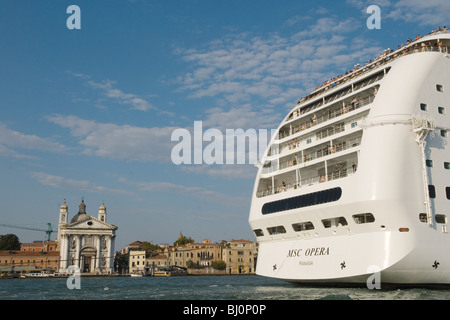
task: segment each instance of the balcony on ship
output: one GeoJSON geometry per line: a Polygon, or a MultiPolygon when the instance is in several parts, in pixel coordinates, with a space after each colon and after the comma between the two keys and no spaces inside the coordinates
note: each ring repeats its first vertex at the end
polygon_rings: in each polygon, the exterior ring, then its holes
{"type": "MultiPolygon", "coordinates": [[[[374,100],[379,86],[377,86],[364,91],[353,96],[350,96],[342,100],[335,103],[324,109],[308,115],[307,117],[303,117],[296,121],[290,123],[281,128],[280,127],[278,138],[282,140],[293,135],[297,136],[298,132],[302,132],[342,116],[346,115],[366,106],[371,104],[374,100]]],[[[280,143],[280,150],[283,150],[285,147],[294,144],[296,138],[280,143]]]]}
{"type": "Polygon", "coordinates": [[[346,122],[338,123],[320,130],[302,139],[295,139],[286,144],[276,158],[272,159],[268,157],[261,171],[261,175],[276,174],[288,168],[298,165],[332,154],[337,153],[352,147],[359,146],[361,139],[361,129],[358,125],[367,115],[367,111],[354,117],[348,118],[346,122]],[[360,133],[355,135],[355,131],[360,133]]]}
{"type": "MultiPolygon", "coordinates": [[[[295,171],[284,172],[284,173],[274,176],[260,179],[256,197],[263,197],[290,191],[309,186],[325,183],[350,176],[356,173],[358,165],[358,160],[357,151],[346,153],[341,156],[335,157],[321,161],[315,162],[308,166],[295,168],[295,171]]],[[[340,144],[341,152],[348,145],[344,142],[340,144]]],[[[356,139],[353,141],[355,144],[360,143],[356,139]]],[[[325,153],[330,152],[322,150],[325,153]]]]}

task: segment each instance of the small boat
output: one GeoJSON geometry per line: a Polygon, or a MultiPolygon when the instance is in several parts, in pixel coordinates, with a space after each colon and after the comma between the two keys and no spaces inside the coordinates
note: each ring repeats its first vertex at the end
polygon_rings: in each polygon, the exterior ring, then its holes
{"type": "Polygon", "coordinates": [[[54,273],[49,275],[51,276],[49,277],[69,277],[70,275],[66,273],[54,273]]]}
{"type": "Polygon", "coordinates": [[[169,271],[161,270],[159,271],[155,271],[153,274],[153,276],[158,277],[169,277],[171,276],[171,272],[169,271]]]}
{"type": "Polygon", "coordinates": [[[21,277],[28,278],[45,278],[51,276],[47,273],[43,272],[31,272],[23,274],[22,273],[21,277]]]}
{"type": "Polygon", "coordinates": [[[131,273],[130,276],[133,277],[143,277],[143,274],[141,273],[131,273]]]}

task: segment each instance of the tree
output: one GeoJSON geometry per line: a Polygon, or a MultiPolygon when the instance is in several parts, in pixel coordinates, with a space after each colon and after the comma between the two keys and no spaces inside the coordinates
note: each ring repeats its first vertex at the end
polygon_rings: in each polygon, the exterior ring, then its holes
{"type": "Polygon", "coordinates": [[[6,235],[0,235],[0,250],[20,250],[21,244],[18,237],[14,234],[8,234],[6,235]]]}
{"type": "Polygon", "coordinates": [[[128,262],[129,264],[128,256],[126,255],[121,254],[120,252],[116,252],[114,259],[114,267],[119,274],[126,273],[128,269],[128,262]]]}
{"type": "Polygon", "coordinates": [[[148,253],[153,252],[151,251],[156,251],[161,249],[160,246],[156,245],[155,246],[152,242],[144,241],[145,242],[141,242],[139,246],[140,249],[146,251],[148,253]]]}
{"type": "Polygon", "coordinates": [[[226,263],[222,260],[218,261],[215,261],[211,263],[211,267],[212,267],[217,270],[225,270],[226,268],[226,263]]]}
{"type": "Polygon", "coordinates": [[[174,243],[173,245],[175,246],[184,245],[189,243],[193,243],[194,241],[193,239],[189,237],[189,238],[185,236],[180,233],[179,237],[178,238],[174,243]]]}

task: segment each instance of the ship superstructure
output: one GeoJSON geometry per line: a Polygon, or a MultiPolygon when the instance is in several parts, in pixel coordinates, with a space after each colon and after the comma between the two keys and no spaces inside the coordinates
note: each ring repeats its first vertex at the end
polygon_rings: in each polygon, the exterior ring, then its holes
{"type": "Polygon", "coordinates": [[[349,73],[324,83],[308,96],[301,99],[281,123],[260,162],[253,193],[249,222],[259,243],[257,274],[265,276],[300,282],[366,283],[367,277],[379,270],[382,283],[405,284],[450,284],[450,236],[447,230],[447,221],[450,214],[450,150],[448,145],[450,128],[450,34],[443,30],[417,39],[395,50],[387,50],[375,59],[363,66],[357,66],[349,73]]]}

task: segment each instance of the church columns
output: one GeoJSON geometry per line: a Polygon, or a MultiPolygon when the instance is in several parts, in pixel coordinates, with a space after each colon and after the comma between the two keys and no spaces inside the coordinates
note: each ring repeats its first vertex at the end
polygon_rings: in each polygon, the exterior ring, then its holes
{"type": "Polygon", "coordinates": [[[101,270],[101,266],[102,260],[101,262],[102,257],[101,254],[101,250],[102,236],[100,235],[96,237],[97,258],[95,264],[95,270],[104,271],[102,270],[101,270]]]}
{"type": "Polygon", "coordinates": [[[113,269],[112,267],[113,263],[111,250],[112,248],[112,236],[110,235],[106,236],[105,235],[106,244],[106,248],[107,250],[105,254],[105,268],[108,273],[111,273],[113,269]]]}
{"type": "Polygon", "coordinates": [[[78,266],[80,269],[81,270],[83,266],[82,267],[81,260],[81,243],[82,237],[79,235],[75,235],[76,246],[75,257],[74,265],[78,266]]]}
{"type": "Polygon", "coordinates": [[[60,238],[61,243],[60,244],[60,260],[59,267],[61,272],[67,270],[68,266],[69,258],[68,251],[69,253],[69,238],[70,236],[66,234],[62,234],[60,238]]]}

